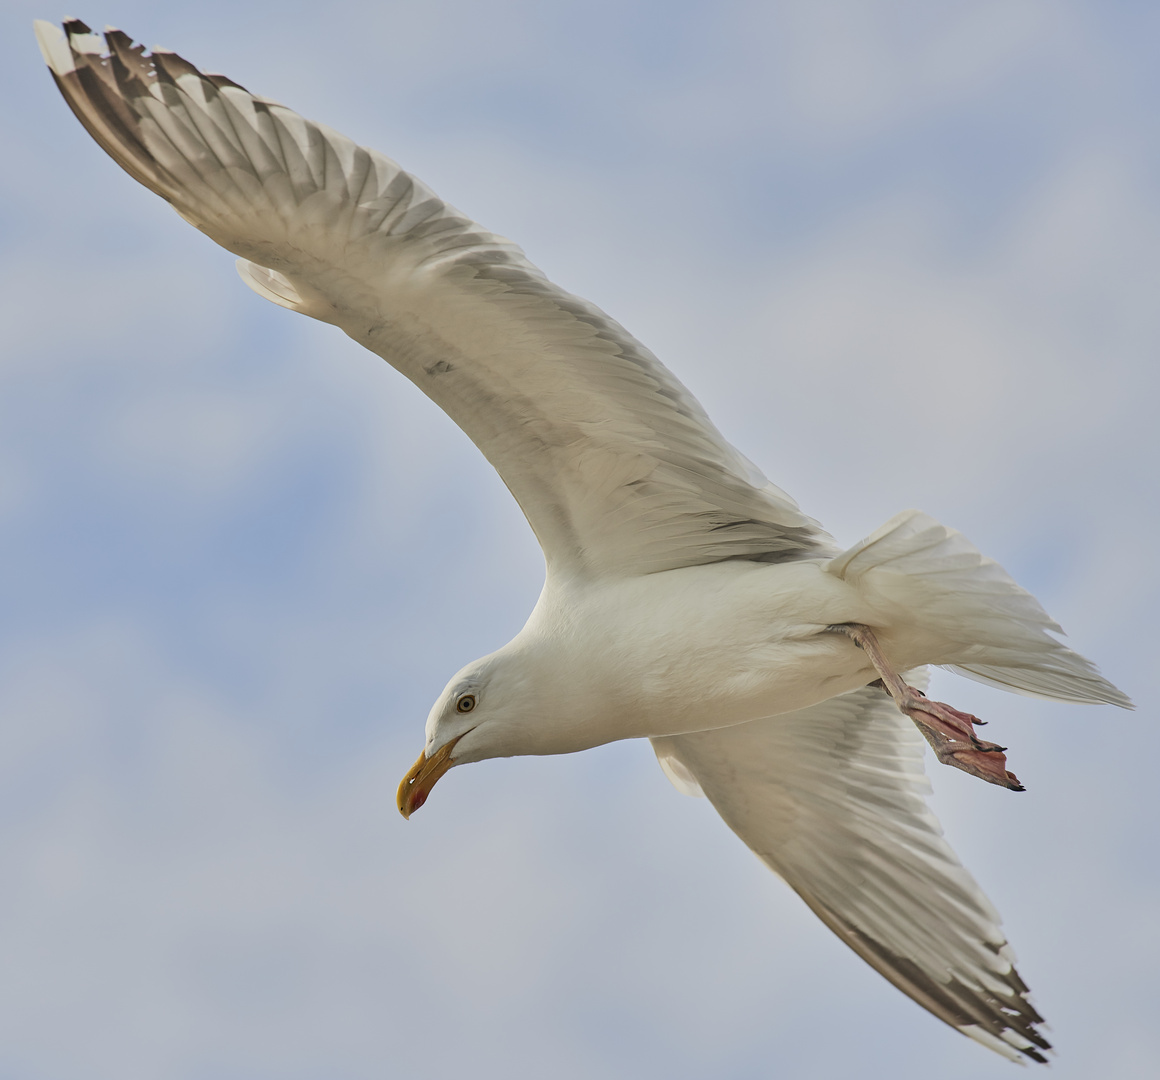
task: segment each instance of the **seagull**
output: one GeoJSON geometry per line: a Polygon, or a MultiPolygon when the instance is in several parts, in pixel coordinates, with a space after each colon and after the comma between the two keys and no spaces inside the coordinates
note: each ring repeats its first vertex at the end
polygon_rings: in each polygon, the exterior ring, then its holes
{"type": "Polygon", "coordinates": [[[572,753],[621,739],[650,738],[662,770],[681,792],[706,797],[727,824],[854,951],[908,996],[952,1027],[1011,1060],[1045,1062],[1050,1047],[993,907],[958,860],[925,802],[924,744],[944,763],[1006,789],[1023,791],[1000,746],[977,737],[978,718],[925,696],[926,666],[935,664],[1004,689],[1052,700],[1133,706],[1093,665],[1052,636],[1063,632],[1036,600],[958,532],[910,509],[846,551],[722,437],[693,396],[647,349],[600,309],[550,283],[514,243],[474,223],[385,156],[159,47],[148,52],[116,28],[99,35],[74,18],[62,24],[35,23],[42,53],[65,100],[94,139],[123,169],[237,258],[242,281],[272,303],[335,325],[409,378],[463,429],[503,478],[541,544],[546,564],[544,588],[524,628],[509,643],[456,672],[429,711],[422,754],[398,787],[398,808],[409,818],[451,767],[496,757],[572,753]]]}

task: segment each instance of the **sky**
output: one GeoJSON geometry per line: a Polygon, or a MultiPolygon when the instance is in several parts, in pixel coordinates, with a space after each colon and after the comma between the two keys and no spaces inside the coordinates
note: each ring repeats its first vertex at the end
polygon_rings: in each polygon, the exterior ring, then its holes
{"type": "Polygon", "coordinates": [[[995,903],[1057,1048],[1054,1079],[1154,1077],[1160,1048],[1160,890],[1157,701],[1156,419],[1160,273],[1160,7],[1112,0],[580,2],[425,0],[165,4],[120,0],[67,12],[9,0],[0,9],[0,140],[0,938],[0,1080],[357,1080],[381,1078],[993,1078],[1016,1068],[931,1018],[858,960],[698,801],[678,795],[641,742],[566,757],[493,761],[454,770],[409,823],[394,810],[395,785],[422,748],[426,712],[450,675],[519,630],[542,584],[543,561],[517,506],[470,442],[409,383],[338,332],[265,303],[239,282],[231,259],[105,158],[60,100],[36,50],[30,20],[72,14],[169,48],[390,155],[471,216],[517,241],[556,282],[602,306],[653,349],[698,396],[727,437],[847,545],[911,505],[961,530],[1032,592],[1139,710],[1040,703],[936,673],[937,696],[986,718],[1028,791],[1016,796],[927,761],[947,837],[995,903]]]}

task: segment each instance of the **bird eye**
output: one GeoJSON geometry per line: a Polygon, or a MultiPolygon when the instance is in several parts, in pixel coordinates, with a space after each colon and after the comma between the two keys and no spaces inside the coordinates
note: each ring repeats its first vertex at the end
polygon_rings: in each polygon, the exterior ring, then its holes
{"type": "Polygon", "coordinates": [[[456,707],[458,713],[467,713],[472,711],[478,703],[475,694],[464,694],[457,700],[456,707]]]}

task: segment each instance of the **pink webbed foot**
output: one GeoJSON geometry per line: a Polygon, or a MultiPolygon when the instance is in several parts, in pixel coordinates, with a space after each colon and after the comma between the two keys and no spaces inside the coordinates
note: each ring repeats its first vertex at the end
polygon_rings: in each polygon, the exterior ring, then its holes
{"type": "Polygon", "coordinates": [[[922,692],[904,682],[885,658],[876,637],[870,628],[859,624],[836,624],[827,628],[830,632],[842,633],[863,650],[880,677],[877,683],[891,695],[900,710],[911,718],[931,746],[938,760],[986,781],[1016,791],[1026,790],[1014,774],[1006,769],[1005,747],[979,739],[974,732],[974,725],[986,723],[971,715],[927,698],[922,692]]]}
{"type": "Polygon", "coordinates": [[[979,739],[974,733],[973,724],[984,723],[972,715],[927,698],[919,690],[905,684],[906,702],[899,702],[900,710],[911,718],[931,746],[938,760],[986,781],[1016,791],[1026,790],[1014,774],[1006,769],[1005,747],[979,739]]]}

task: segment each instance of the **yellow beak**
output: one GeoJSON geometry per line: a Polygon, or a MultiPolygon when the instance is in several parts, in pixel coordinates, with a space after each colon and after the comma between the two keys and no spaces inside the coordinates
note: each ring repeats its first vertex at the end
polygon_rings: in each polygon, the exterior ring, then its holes
{"type": "Polygon", "coordinates": [[[422,754],[400,783],[397,794],[397,806],[404,819],[409,819],[410,815],[424,804],[431,790],[442,775],[450,769],[454,763],[450,759],[450,754],[461,736],[453,739],[444,745],[430,758],[422,754]]]}

